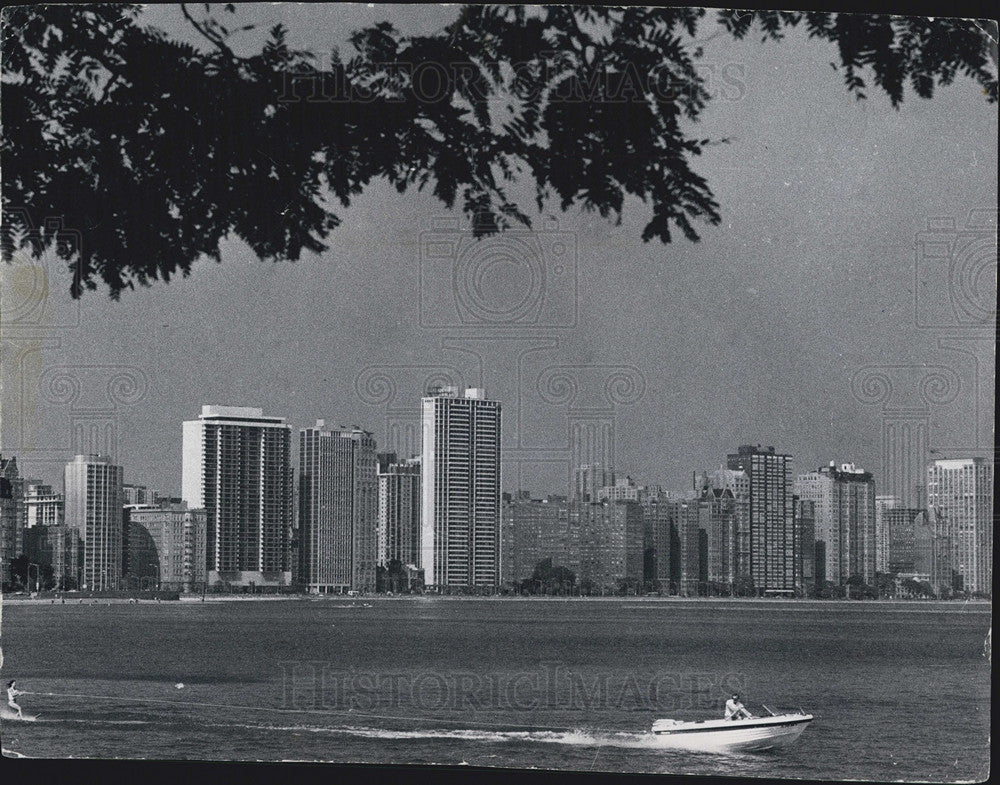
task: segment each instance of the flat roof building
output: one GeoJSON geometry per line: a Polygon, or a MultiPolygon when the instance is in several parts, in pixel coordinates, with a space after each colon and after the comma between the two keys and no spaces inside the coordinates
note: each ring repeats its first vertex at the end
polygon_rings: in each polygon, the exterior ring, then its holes
{"type": "Polygon", "coordinates": [[[291,453],[291,429],[284,418],[265,416],[259,407],[203,406],[199,419],[183,422],[182,500],[192,509],[205,509],[207,518],[206,551],[209,583],[286,585],[290,583],[290,544],[293,516],[293,499],[291,453]]]}

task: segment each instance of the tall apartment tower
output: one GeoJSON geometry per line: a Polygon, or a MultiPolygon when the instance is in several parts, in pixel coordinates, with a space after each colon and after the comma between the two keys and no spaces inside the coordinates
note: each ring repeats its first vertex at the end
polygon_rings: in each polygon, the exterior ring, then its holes
{"type": "Polygon", "coordinates": [[[749,574],[757,591],[767,594],[794,594],[796,586],[795,541],[795,528],[790,455],[776,453],[774,447],[740,445],[737,453],[728,455],[728,469],[736,471],[745,471],[749,479],[749,574]]]}
{"type": "Polygon", "coordinates": [[[928,506],[936,515],[938,524],[951,539],[951,567],[961,578],[962,587],[965,591],[992,594],[992,526],[993,504],[993,464],[988,458],[976,458],[936,460],[927,467],[927,492],[928,506]]]}
{"type": "Polygon", "coordinates": [[[403,565],[421,566],[421,459],[417,457],[400,461],[394,453],[379,454],[378,479],[378,564],[386,566],[396,559],[403,565]]]}
{"type": "Polygon", "coordinates": [[[372,434],[359,428],[328,430],[324,420],[318,420],[315,427],[300,429],[299,454],[299,580],[312,593],[340,593],[348,591],[374,591],[377,550],[377,516],[376,445],[372,434]]]}
{"type": "Polygon", "coordinates": [[[824,542],[825,563],[823,572],[826,580],[843,585],[853,576],[860,576],[867,584],[874,584],[877,564],[876,498],[873,476],[850,463],[837,465],[832,461],[829,465],[799,476],[796,480],[795,491],[800,498],[815,502],[815,516],[816,540],[824,542]]]}
{"type": "Polygon", "coordinates": [[[888,573],[890,532],[889,531],[889,511],[901,506],[901,500],[896,496],[889,494],[880,494],[875,496],[875,520],[876,560],[875,568],[877,573],[888,573]]]}
{"type": "Polygon", "coordinates": [[[470,388],[460,397],[456,387],[434,389],[422,401],[422,481],[421,564],[425,572],[425,584],[433,587],[498,586],[500,582],[501,480],[501,404],[487,398],[484,389],[470,388]]]}
{"type": "Polygon", "coordinates": [[[25,481],[19,472],[16,457],[5,459],[0,456],[0,579],[5,584],[11,579],[10,562],[24,553],[24,531],[26,527],[26,508],[24,502],[25,481]]]}
{"type": "Polygon", "coordinates": [[[64,473],[65,493],[64,513],[66,525],[78,533],[83,549],[81,588],[92,590],[118,589],[122,571],[123,522],[123,467],[113,465],[99,455],[78,455],[66,465],[64,473]]]}
{"type": "Polygon", "coordinates": [[[289,550],[293,516],[293,496],[291,454],[291,429],[284,418],[264,416],[260,408],[220,406],[203,406],[199,419],[183,422],[182,498],[189,509],[206,509],[206,552],[209,583],[288,585],[291,579],[289,550]]]}

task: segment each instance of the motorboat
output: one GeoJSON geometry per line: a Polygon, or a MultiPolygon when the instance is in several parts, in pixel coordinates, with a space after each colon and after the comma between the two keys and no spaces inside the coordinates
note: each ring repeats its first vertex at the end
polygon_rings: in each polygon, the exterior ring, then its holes
{"type": "Polygon", "coordinates": [[[800,712],[796,713],[774,714],[770,716],[745,718],[736,720],[718,719],[695,721],[685,721],[670,719],[659,719],[653,722],[652,733],[659,748],[719,752],[759,751],[787,745],[795,740],[812,720],[814,716],[800,712]]]}

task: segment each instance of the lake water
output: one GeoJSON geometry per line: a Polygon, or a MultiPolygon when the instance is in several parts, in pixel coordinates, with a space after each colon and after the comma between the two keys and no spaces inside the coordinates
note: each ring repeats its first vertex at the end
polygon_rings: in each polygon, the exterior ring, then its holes
{"type": "Polygon", "coordinates": [[[111,757],[459,764],[524,768],[712,774],[792,778],[951,781],[985,779],[989,771],[990,666],[983,644],[992,620],[988,604],[766,602],[762,601],[544,600],[401,598],[140,604],[6,604],[3,613],[4,679],[17,678],[25,711],[40,715],[36,723],[3,722],[3,749],[34,757],[111,757]],[[655,717],[694,719],[721,716],[724,699],[735,689],[753,713],[803,708],[816,718],[796,743],[783,751],[732,756],[651,750],[646,733],[655,717]]]}

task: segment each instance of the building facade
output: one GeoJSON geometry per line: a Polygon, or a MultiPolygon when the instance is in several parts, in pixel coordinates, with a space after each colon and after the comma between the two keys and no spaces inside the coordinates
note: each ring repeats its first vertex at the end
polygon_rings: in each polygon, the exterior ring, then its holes
{"type": "Polygon", "coordinates": [[[154,492],[145,486],[134,484],[123,484],[123,493],[126,505],[134,505],[155,504],[154,492]]]}
{"type": "Polygon", "coordinates": [[[284,418],[264,416],[261,409],[248,407],[204,406],[198,419],[183,422],[182,499],[190,509],[204,509],[207,517],[206,554],[209,583],[285,585],[290,584],[290,543],[293,519],[293,494],[291,456],[291,430],[284,418]]]}
{"type": "Polygon", "coordinates": [[[515,586],[524,580],[531,578],[537,566],[546,559],[551,559],[553,567],[566,567],[579,581],[581,560],[581,523],[587,517],[583,511],[584,504],[551,497],[547,499],[520,498],[504,502],[502,509],[502,584],[515,586]]]}
{"type": "Polygon", "coordinates": [[[470,387],[461,397],[455,387],[436,389],[422,399],[422,471],[421,560],[427,586],[444,590],[466,587],[498,587],[500,580],[501,566],[501,404],[488,399],[484,390],[470,387]]]}
{"type": "Polygon", "coordinates": [[[773,447],[741,445],[737,453],[728,455],[728,469],[745,472],[749,480],[748,561],[748,572],[756,591],[763,594],[792,595],[796,589],[794,511],[793,504],[792,460],[790,455],[777,453],[773,447]]]}
{"type": "Polygon", "coordinates": [[[25,555],[30,562],[40,566],[49,566],[52,571],[52,581],[54,588],[62,590],[79,589],[83,570],[83,546],[77,529],[61,524],[35,526],[25,530],[25,555]]]}
{"type": "Polygon", "coordinates": [[[55,526],[62,525],[64,521],[64,498],[62,494],[55,492],[51,486],[37,483],[29,484],[24,500],[26,511],[27,528],[33,528],[39,526],[55,526]]]}
{"type": "Polygon", "coordinates": [[[65,466],[65,524],[77,532],[83,548],[82,571],[79,588],[86,590],[100,590],[121,588],[123,543],[123,516],[122,469],[98,455],[78,455],[65,466]]]}
{"type": "Polygon", "coordinates": [[[11,561],[24,554],[24,532],[27,525],[25,502],[25,480],[21,477],[15,457],[5,459],[0,456],[0,584],[8,584],[11,579],[11,561]]]}
{"type": "MultiPolygon", "coordinates": [[[[143,577],[155,578],[155,588],[181,592],[197,592],[204,588],[208,578],[206,552],[207,516],[205,510],[189,510],[185,503],[163,507],[139,505],[126,510],[125,541],[125,574],[141,579],[138,588],[147,588],[140,583],[143,577]]],[[[153,588],[152,579],[147,586],[153,588]]]]}
{"type": "Polygon", "coordinates": [[[939,524],[951,541],[951,567],[960,577],[963,591],[992,595],[993,463],[989,459],[974,457],[962,459],[945,459],[932,461],[927,470],[927,500],[929,509],[933,510],[939,524]]]}
{"type": "Polygon", "coordinates": [[[421,566],[421,458],[413,458],[400,461],[393,452],[378,455],[378,547],[377,564],[386,566],[396,559],[403,565],[421,566]]]}
{"type": "Polygon", "coordinates": [[[580,546],[580,566],[578,574],[579,583],[589,587],[591,591],[614,592],[624,584],[637,589],[643,584],[643,541],[643,520],[642,509],[638,503],[630,501],[610,502],[599,503],[578,503],[573,505],[575,513],[579,516],[580,546]]]}
{"type": "Polygon", "coordinates": [[[858,576],[869,584],[875,584],[877,542],[875,486],[873,476],[849,463],[837,465],[833,462],[815,471],[797,476],[794,492],[803,500],[813,501],[815,511],[816,540],[824,543],[825,563],[822,570],[825,580],[844,585],[852,576],[858,576]]]}
{"type": "Polygon", "coordinates": [[[876,561],[875,568],[877,573],[888,574],[889,570],[889,531],[886,511],[902,506],[901,500],[897,496],[886,494],[880,494],[875,496],[875,521],[876,561]]]}
{"type": "Polygon", "coordinates": [[[340,593],[348,591],[374,591],[376,578],[378,513],[376,444],[372,434],[360,429],[327,430],[323,420],[318,420],[315,427],[300,429],[299,459],[299,581],[312,593],[340,593]]]}
{"type": "Polygon", "coordinates": [[[809,594],[816,588],[818,571],[816,554],[815,515],[815,505],[813,501],[801,499],[795,495],[794,499],[796,542],[796,569],[802,594],[809,594]]]}

